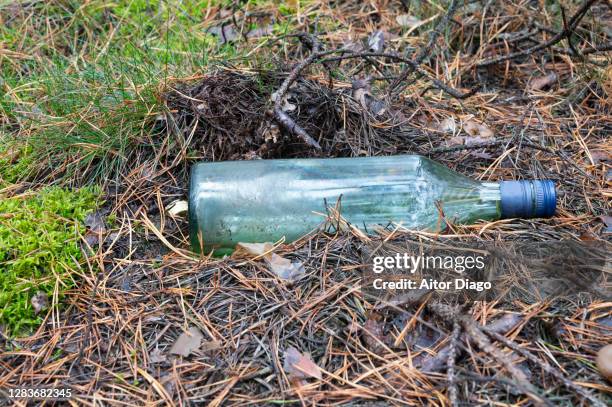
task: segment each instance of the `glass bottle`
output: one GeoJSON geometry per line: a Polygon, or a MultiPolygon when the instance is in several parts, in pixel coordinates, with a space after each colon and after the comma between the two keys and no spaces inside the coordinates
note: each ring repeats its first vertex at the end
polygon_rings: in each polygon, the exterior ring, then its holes
{"type": "Polygon", "coordinates": [[[556,203],[555,185],[548,180],[481,182],[470,179],[424,157],[412,155],[399,156],[316,159],[286,159],[197,163],[192,167],[189,196],[189,217],[191,242],[194,250],[208,252],[214,249],[218,254],[233,249],[238,242],[275,242],[283,238],[289,243],[314,230],[325,222],[329,207],[338,207],[340,213],[347,222],[367,232],[396,223],[408,229],[439,230],[445,226],[441,213],[453,223],[468,224],[480,220],[521,217],[548,217],[554,214],[556,203]]]}

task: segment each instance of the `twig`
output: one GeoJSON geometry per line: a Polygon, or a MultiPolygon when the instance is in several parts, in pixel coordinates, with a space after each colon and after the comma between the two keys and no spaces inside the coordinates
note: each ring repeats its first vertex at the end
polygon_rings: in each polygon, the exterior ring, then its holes
{"type": "Polygon", "coordinates": [[[313,138],[287,114],[279,107],[274,107],[274,115],[277,122],[282,125],[285,129],[291,133],[296,135],[309,145],[314,147],[320,150],[321,148],[320,144],[313,138]]]}
{"type": "Polygon", "coordinates": [[[559,42],[564,38],[569,37],[589,9],[597,0],[586,0],[576,13],[571,18],[563,30],[544,43],[539,44],[535,46],[522,51],[512,53],[502,56],[483,60],[476,64],[477,67],[484,67],[535,53],[540,50],[551,46],[559,42]]]}
{"type": "Polygon", "coordinates": [[[476,89],[464,93],[447,85],[438,79],[429,76],[429,74],[414,61],[392,54],[372,52],[353,52],[345,49],[324,51],[320,50],[321,46],[317,39],[305,34],[299,38],[309,39],[314,51],[306,58],[294,66],[277,91],[271,96],[274,103],[273,115],[277,122],[289,132],[299,137],[309,145],[321,150],[319,143],[312,137],[287,114],[282,109],[282,103],[289,88],[292,84],[306,67],[314,63],[320,63],[324,65],[329,62],[339,61],[349,59],[375,57],[388,58],[397,61],[405,63],[413,67],[415,71],[428,78],[435,87],[458,99],[464,99],[471,96],[476,93],[476,89]],[[325,58],[324,57],[336,53],[346,53],[348,54],[325,58]]]}
{"type": "Polygon", "coordinates": [[[562,19],[564,26],[564,30],[568,32],[567,37],[568,44],[570,48],[577,56],[582,57],[580,53],[575,47],[572,41],[571,37],[573,32],[573,28],[570,28],[568,24],[564,7],[560,5],[560,8],[562,19]]]}
{"type": "Polygon", "coordinates": [[[448,357],[447,362],[447,373],[448,389],[450,404],[453,407],[458,406],[457,393],[456,379],[454,369],[455,365],[456,353],[457,344],[458,344],[461,332],[461,328],[460,324],[456,321],[454,321],[452,334],[450,340],[450,345],[448,357]]]}
{"type": "Polygon", "coordinates": [[[386,58],[405,63],[412,66],[416,71],[430,80],[436,88],[444,91],[457,99],[464,99],[473,95],[476,93],[477,89],[472,89],[471,91],[464,93],[447,85],[438,79],[432,77],[422,68],[416,62],[394,54],[370,52],[358,52],[344,51],[347,52],[351,52],[349,54],[326,58],[320,61],[321,63],[326,62],[338,61],[346,59],[350,59],[372,57],[379,57],[386,58]]]}
{"type": "Polygon", "coordinates": [[[576,54],[575,50],[556,47],[553,47],[553,50],[558,53],[567,54],[572,56],[577,55],[582,55],[583,56],[600,52],[604,52],[612,50],[612,42],[603,44],[592,47],[587,47],[579,51],[579,54],[576,54]]]}
{"type": "Polygon", "coordinates": [[[450,20],[457,10],[458,2],[457,0],[453,0],[444,16],[436,26],[429,34],[429,38],[427,44],[423,47],[420,48],[420,50],[412,64],[410,64],[401,72],[396,80],[390,85],[388,94],[391,95],[402,82],[405,81],[409,74],[416,69],[431,52],[435,43],[442,32],[443,28],[447,26],[450,20]]]}
{"type": "Polygon", "coordinates": [[[320,42],[313,36],[303,33],[296,35],[303,41],[309,43],[314,51],[309,56],[294,66],[289,75],[285,79],[277,91],[271,96],[274,103],[273,114],[277,122],[289,132],[296,135],[309,145],[314,147],[320,151],[321,147],[317,141],[313,138],[287,114],[282,109],[282,103],[287,92],[292,83],[297,79],[300,74],[306,67],[324,56],[338,51],[329,51],[325,52],[320,50],[321,46],[320,42]]]}
{"type": "Polygon", "coordinates": [[[514,385],[529,396],[538,405],[543,405],[552,406],[551,402],[545,398],[539,395],[537,390],[527,379],[524,373],[514,366],[511,360],[498,349],[488,338],[472,318],[467,316],[458,314],[453,307],[438,302],[427,305],[432,311],[444,319],[454,324],[457,320],[461,323],[471,341],[475,343],[481,350],[488,354],[504,366],[505,369],[519,382],[514,385]]]}
{"type": "Polygon", "coordinates": [[[594,405],[602,407],[606,405],[603,402],[594,396],[587,390],[577,385],[573,382],[565,377],[552,367],[545,361],[541,360],[530,352],[511,341],[504,336],[494,331],[490,331],[486,326],[482,328],[485,333],[506,346],[539,366],[543,370],[557,379],[561,382],[568,388],[574,391],[590,401],[594,405]]]}

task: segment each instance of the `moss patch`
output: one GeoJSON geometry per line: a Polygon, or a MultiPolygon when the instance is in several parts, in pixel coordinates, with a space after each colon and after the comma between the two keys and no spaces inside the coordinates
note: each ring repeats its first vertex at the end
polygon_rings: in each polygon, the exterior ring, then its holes
{"type": "Polygon", "coordinates": [[[36,315],[31,302],[32,297],[39,291],[45,292],[50,298],[57,286],[60,295],[66,289],[74,285],[70,272],[77,267],[82,254],[77,241],[78,233],[84,231],[83,221],[87,213],[96,207],[97,193],[91,189],[86,188],[75,191],[54,187],[20,197],[0,199],[0,322],[10,334],[20,334],[29,332],[41,322],[41,315],[36,315]]]}

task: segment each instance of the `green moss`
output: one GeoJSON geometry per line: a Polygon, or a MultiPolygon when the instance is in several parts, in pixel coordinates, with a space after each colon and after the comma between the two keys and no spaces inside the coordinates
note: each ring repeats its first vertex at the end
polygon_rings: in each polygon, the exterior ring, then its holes
{"type": "Polygon", "coordinates": [[[3,144],[7,142],[0,137],[0,166],[0,188],[8,184],[14,183],[27,176],[33,164],[34,160],[32,156],[32,149],[31,145],[27,144],[17,147],[11,143],[3,144]]]}
{"type": "Polygon", "coordinates": [[[75,284],[70,272],[77,267],[82,255],[77,241],[78,233],[84,231],[83,221],[87,213],[96,207],[97,193],[88,188],[72,191],[56,187],[52,187],[32,194],[27,193],[20,197],[16,197],[0,199],[0,325],[4,325],[12,335],[29,332],[41,322],[41,316],[36,316],[30,299],[39,291],[47,293],[50,299],[57,286],[61,299],[61,293],[75,284]]]}

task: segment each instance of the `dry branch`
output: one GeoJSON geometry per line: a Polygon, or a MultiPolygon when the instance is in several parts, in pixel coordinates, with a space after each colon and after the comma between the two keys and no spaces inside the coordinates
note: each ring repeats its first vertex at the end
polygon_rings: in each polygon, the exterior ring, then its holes
{"type": "Polygon", "coordinates": [[[530,55],[540,50],[553,46],[565,38],[569,38],[575,29],[589,9],[597,0],[586,0],[567,23],[562,31],[553,36],[550,40],[524,50],[493,58],[491,58],[481,61],[476,64],[477,67],[484,67],[500,63],[506,61],[530,55]]]}

